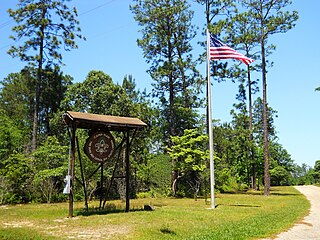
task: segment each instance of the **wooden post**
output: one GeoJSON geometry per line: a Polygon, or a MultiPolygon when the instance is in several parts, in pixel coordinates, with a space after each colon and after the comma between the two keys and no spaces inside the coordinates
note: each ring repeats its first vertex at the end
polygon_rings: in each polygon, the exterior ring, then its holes
{"type": "Polygon", "coordinates": [[[125,157],[126,163],[126,179],[125,177],[126,183],[126,207],[125,212],[129,212],[130,208],[130,158],[129,160],[130,152],[129,130],[127,130],[126,133],[126,159],[125,157]]]}
{"type": "Polygon", "coordinates": [[[102,206],[103,190],[103,185],[104,187],[103,180],[103,171],[104,171],[103,167],[103,163],[101,163],[100,166],[101,166],[101,170],[100,183],[100,199],[99,210],[101,210],[102,206]]]}
{"type": "Polygon", "coordinates": [[[76,128],[74,124],[72,124],[72,127],[71,132],[72,130],[71,136],[71,140],[70,138],[71,143],[70,160],[70,176],[71,174],[70,184],[69,203],[69,213],[68,217],[71,218],[73,217],[73,206],[74,192],[74,188],[75,170],[75,138],[76,128]]]}
{"type": "Polygon", "coordinates": [[[84,190],[85,204],[86,211],[88,212],[88,203],[87,192],[86,183],[84,175],[82,162],[80,150],[79,145],[78,137],[76,135],[76,143],[78,154],[79,161],[81,173],[83,189],[84,190]]]}

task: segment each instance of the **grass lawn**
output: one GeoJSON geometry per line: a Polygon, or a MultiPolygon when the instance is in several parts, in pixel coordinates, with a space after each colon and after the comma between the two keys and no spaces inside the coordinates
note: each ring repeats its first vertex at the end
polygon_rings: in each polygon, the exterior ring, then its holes
{"type": "MultiPolygon", "coordinates": [[[[220,194],[216,196],[216,209],[208,209],[209,205],[205,205],[204,200],[182,199],[172,199],[168,198],[158,199],[141,199],[131,200],[131,212],[123,213],[124,204],[119,201],[108,202],[110,211],[98,214],[91,211],[86,217],[82,211],[83,203],[75,203],[76,217],[70,219],[66,218],[68,211],[68,203],[50,204],[33,204],[10,206],[0,206],[0,239],[140,239],[217,239],[257,239],[278,233],[289,228],[297,221],[301,220],[308,212],[310,206],[305,197],[292,187],[273,187],[269,197],[265,197],[260,193],[234,194],[220,194]],[[143,204],[151,204],[155,206],[155,211],[142,211],[143,204]]],[[[90,202],[89,207],[99,206],[97,202],[90,202]]]]}

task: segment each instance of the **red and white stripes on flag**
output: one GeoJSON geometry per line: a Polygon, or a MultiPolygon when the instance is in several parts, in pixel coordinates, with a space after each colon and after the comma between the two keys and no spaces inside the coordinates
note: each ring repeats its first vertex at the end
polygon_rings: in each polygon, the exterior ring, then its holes
{"type": "Polygon", "coordinates": [[[223,43],[214,36],[211,33],[209,37],[210,41],[209,52],[210,56],[210,60],[230,59],[235,59],[240,61],[247,65],[253,62],[254,60],[245,56],[244,55],[229,47],[225,44],[223,43]]]}

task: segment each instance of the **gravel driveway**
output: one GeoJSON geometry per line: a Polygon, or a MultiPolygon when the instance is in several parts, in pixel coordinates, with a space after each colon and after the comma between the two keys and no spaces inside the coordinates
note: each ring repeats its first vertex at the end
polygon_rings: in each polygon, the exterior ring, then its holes
{"type": "Polygon", "coordinates": [[[315,186],[296,186],[295,188],[305,195],[308,200],[310,201],[311,205],[310,211],[309,215],[305,217],[302,221],[296,224],[290,229],[286,232],[281,233],[272,239],[281,240],[320,240],[320,188],[315,186]]]}

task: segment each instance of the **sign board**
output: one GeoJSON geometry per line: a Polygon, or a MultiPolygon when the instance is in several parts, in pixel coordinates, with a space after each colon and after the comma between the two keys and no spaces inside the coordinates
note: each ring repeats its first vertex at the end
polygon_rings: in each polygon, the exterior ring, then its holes
{"type": "Polygon", "coordinates": [[[99,163],[103,163],[109,159],[112,158],[115,150],[115,141],[113,137],[110,132],[101,131],[97,131],[92,134],[89,137],[86,141],[85,148],[84,146],[84,151],[91,161],[99,163]]]}

